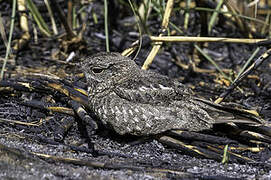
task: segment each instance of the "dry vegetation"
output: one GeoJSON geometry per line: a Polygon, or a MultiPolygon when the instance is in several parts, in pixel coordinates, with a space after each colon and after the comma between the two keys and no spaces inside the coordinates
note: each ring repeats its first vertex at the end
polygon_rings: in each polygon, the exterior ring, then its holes
{"type": "MultiPolygon", "coordinates": [[[[3,129],[0,136],[5,140],[0,142],[0,158],[5,153],[10,156],[15,154],[21,158],[22,152],[31,152],[31,156],[66,164],[75,164],[81,167],[121,170],[129,169],[134,172],[149,171],[155,177],[160,173],[162,179],[173,173],[176,177],[194,177],[195,173],[190,173],[178,163],[171,165],[161,163],[162,155],[157,159],[160,163],[156,168],[151,160],[144,164],[144,156],[139,156],[139,160],[123,150],[117,151],[127,145],[126,139],[117,135],[111,136],[110,132],[101,132],[94,136],[92,141],[97,143],[98,155],[107,157],[105,159],[92,156],[87,141],[88,137],[81,131],[88,131],[85,127],[77,129],[75,116],[85,122],[87,111],[78,113],[80,107],[88,106],[86,88],[82,82],[83,76],[76,64],[81,57],[103,51],[117,51],[134,59],[145,70],[152,69],[171,77],[176,78],[194,90],[195,95],[220,103],[227,102],[229,106],[240,109],[249,116],[266,119],[267,123],[261,126],[239,126],[228,124],[206,134],[180,131],[172,131],[170,135],[155,137],[151,145],[161,142],[169,147],[174,147],[179,152],[163,150],[170,154],[187,154],[198,157],[211,159],[225,163],[250,163],[255,167],[260,163],[264,174],[271,169],[270,156],[271,84],[270,66],[271,6],[270,0],[162,0],[107,0],[102,1],[94,0],[42,0],[0,0],[0,65],[1,69],[0,94],[0,125],[3,129]],[[66,151],[60,152],[46,153],[52,144],[58,147],[63,146],[66,151]],[[42,144],[44,151],[38,151],[32,147],[42,144]],[[31,150],[26,149],[24,145],[19,145],[22,140],[28,144],[31,150]],[[11,143],[18,144],[19,150],[14,147],[11,143]],[[87,153],[76,156],[74,152],[87,153]],[[106,152],[103,148],[110,148],[106,152]]],[[[136,146],[131,152],[140,152],[140,146],[136,146]]],[[[136,145],[146,141],[136,139],[136,145]]],[[[135,140],[133,136],[128,140],[135,140]]],[[[37,172],[44,172],[40,168],[37,172]]],[[[22,169],[22,176],[26,177],[22,169]]]]}

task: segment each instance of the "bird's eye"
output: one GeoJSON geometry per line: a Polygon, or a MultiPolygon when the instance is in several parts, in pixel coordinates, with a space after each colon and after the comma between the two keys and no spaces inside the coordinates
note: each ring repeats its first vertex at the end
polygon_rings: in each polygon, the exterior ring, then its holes
{"type": "Polygon", "coordinates": [[[97,74],[100,73],[101,73],[105,70],[103,69],[98,68],[94,68],[92,69],[93,73],[97,74]]]}

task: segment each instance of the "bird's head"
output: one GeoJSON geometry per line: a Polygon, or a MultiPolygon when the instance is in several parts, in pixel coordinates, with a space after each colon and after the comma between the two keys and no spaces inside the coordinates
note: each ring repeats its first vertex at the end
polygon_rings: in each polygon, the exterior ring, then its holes
{"type": "Polygon", "coordinates": [[[95,55],[83,58],[83,60],[80,64],[81,67],[80,67],[83,71],[87,80],[89,85],[94,86],[100,84],[104,84],[108,85],[113,86],[117,84],[123,80],[131,78],[135,78],[133,76],[140,70],[138,66],[136,65],[134,61],[127,57],[125,57],[118,53],[99,53],[95,55]]]}

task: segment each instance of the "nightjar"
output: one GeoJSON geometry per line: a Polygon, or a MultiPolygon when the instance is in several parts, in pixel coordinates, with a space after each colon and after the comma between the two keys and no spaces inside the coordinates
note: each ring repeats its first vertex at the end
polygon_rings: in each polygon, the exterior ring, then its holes
{"type": "Polygon", "coordinates": [[[96,55],[84,58],[80,65],[84,73],[87,80],[88,90],[89,107],[104,125],[111,128],[119,134],[128,134],[142,136],[156,134],[175,129],[182,129],[192,131],[199,131],[212,128],[213,124],[229,122],[254,123],[261,123],[262,120],[249,117],[243,112],[233,113],[231,108],[227,108],[202,99],[197,98],[191,95],[191,91],[187,87],[180,83],[165,76],[149,71],[141,70],[132,60],[117,53],[100,53],[96,55]]]}

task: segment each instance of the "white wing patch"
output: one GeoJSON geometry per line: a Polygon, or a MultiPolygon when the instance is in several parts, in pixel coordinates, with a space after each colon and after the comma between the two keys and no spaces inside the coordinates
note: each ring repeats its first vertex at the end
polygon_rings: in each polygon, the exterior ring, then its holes
{"type": "Polygon", "coordinates": [[[149,88],[142,86],[143,87],[139,87],[139,90],[145,92],[143,91],[147,91],[149,88]]]}
{"type": "Polygon", "coordinates": [[[151,86],[150,84],[151,89],[155,90],[159,90],[151,84],[151,86]]]}
{"type": "Polygon", "coordinates": [[[163,86],[164,85],[159,84],[159,87],[163,90],[172,90],[172,88],[163,86]]]}

